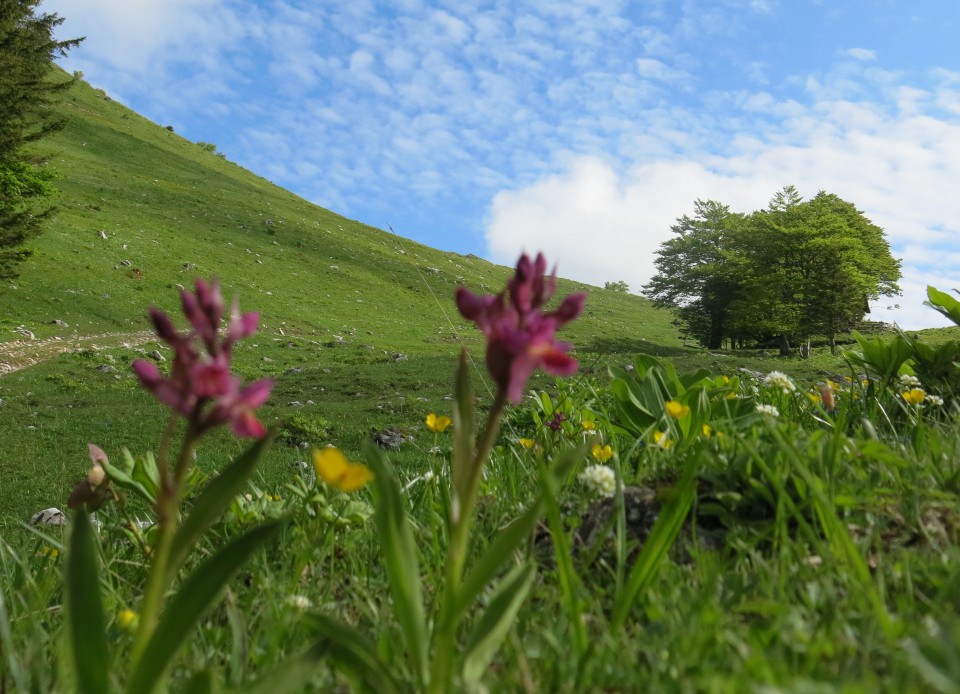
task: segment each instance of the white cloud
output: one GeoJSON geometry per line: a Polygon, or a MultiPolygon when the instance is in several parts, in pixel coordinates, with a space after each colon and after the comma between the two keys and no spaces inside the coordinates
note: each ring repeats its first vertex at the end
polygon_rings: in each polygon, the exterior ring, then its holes
{"type": "MultiPolygon", "coordinates": [[[[953,188],[960,175],[960,124],[926,114],[893,112],[876,104],[836,101],[789,107],[792,116],[761,138],[745,134],[719,155],[695,150],[669,159],[616,165],[589,157],[576,158],[564,173],[546,176],[526,186],[500,192],[493,198],[485,233],[492,258],[509,265],[521,251],[543,251],[559,263],[561,275],[601,286],[605,281],[626,280],[636,293],[654,272],[655,251],[670,235],[669,228],[677,217],[691,212],[694,199],[715,199],[746,212],[765,207],[773,193],[783,185],[795,184],[806,198],[824,189],[852,202],[886,231],[895,256],[903,258],[903,297],[879,301],[870,317],[914,328],[948,324],[939,315],[922,306],[927,283],[947,289],[960,286],[960,201],[953,188]],[[886,309],[899,302],[899,310],[886,309]]],[[[786,107],[761,98],[750,103],[776,113],[786,107]]]]}
{"type": "Polygon", "coordinates": [[[876,59],[876,52],[872,50],[863,48],[851,48],[846,51],[847,55],[857,60],[864,61],[872,61],[876,59]]]}

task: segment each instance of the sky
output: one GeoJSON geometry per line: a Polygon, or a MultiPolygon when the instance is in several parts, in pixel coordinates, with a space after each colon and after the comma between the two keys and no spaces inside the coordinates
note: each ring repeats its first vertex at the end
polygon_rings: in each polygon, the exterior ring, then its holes
{"type": "Polygon", "coordinates": [[[87,37],[61,64],[137,112],[193,141],[213,142],[227,158],[320,206],[428,245],[512,266],[521,252],[543,252],[562,276],[600,286],[609,281],[626,281],[636,294],[655,272],[655,253],[678,217],[692,213],[695,200],[715,199],[742,213],[765,208],[778,188],[793,184],[806,199],[825,189],[851,202],[885,231],[894,256],[902,260],[902,296],[879,300],[868,317],[910,329],[946,325],[948,321],[923,304],[928,283],[946,292],[960,285],[960,3],[952,0],[399,0],[44,0],[40,9],[64,17],[58,38],[87,37]]]}

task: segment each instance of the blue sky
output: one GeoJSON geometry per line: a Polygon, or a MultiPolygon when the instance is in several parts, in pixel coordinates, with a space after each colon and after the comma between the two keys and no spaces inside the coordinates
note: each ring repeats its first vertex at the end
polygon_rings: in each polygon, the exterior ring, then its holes
{"type": "Polygon", "coordinates": [[[653,255],[676,218],[692,211],[694,199],[717,199],[742,212],[763,208],[778,188],[793,183],[806,198],[826,189],[854,203],[886,231],[895,255],[903,260],[903,296],[877,303],[871,316],[913,329],[946,323],[922,303],[928,282],[945,290],[960,286],[960,56],[960,4],[953,0],[650,0],[642,2],[595,0],[475,0],[310,2],[305,0],[45,0],[41,9],[65,17],[60,37],[87,36],[63,64],[132,109],[194,141],[214,142],[228,158],[319,205],[432,246],[512,264],[521,250],[545,252],[564,276],[600,285],[609,280],[626,280],[636,292],[654,271],[653,255]]]}

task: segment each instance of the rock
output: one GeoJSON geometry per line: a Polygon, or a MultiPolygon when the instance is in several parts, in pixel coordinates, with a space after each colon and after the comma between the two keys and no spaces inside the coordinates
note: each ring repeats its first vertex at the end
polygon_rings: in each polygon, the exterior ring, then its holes
{"type": "Polygon", "coordinates": [[[288,406],[293,407],[301,407],[304,405],[299,401],[292,401],[287,403],[288,406]]]}
{"type": "Polygon", "coordinates": [[[161,354],[159,350],[152,350],[145,355],[151,358],[158,362],[165,362],[166,358],[161,354]]]}
{"type": "Polygon", "coordinates": [[[403,442],[414,439],[412,436],[408,436],[399,430],[393,428],[378,431],[374,430],[371,434],[372,440],[380,447],[386,449],[397,449],[403,442]]]}
{"type": "Polygon", "coordinates": [[[197,268],[196,264],[191,262],[186,262],[182,264],[182,268],[189,271],[192,270],[196,270],[197,268]]]}
{"type": "Polygon", "coordinates": [[[284,370],[284,375],[289,375],[302,373],[305,369],[305,367],[292,367],[284,370]]]}
{"type": "Polygon", "coordinates": [[[99,238],[106,240],[108,237],[105,231],[103,230],[99,230],[98,234],[99,238]]]}
{"type": "Polygon", "coordinates": [[[391,352],[391,356],[395,362],[403,362],[408,361],[409,357],[405,354],[397,352],[391,352]]]}
{"type": "Polygon", "coordinates": [[[117,368],[111,365],[107,364],[101,364],[94,369],[99,372],[109,373],[113,373],[117,371],[117,368]]]}
{"type": "Polygon", "coordinates": [[[56,507],[51,507],[38,512],[32,516],[30,521],[31,525],[39,525],[62,526],[67,524],[67,518],[65,514],[56,507]]]}
{"type": "Polygon", "coordinates": [[[12,331],[30,340],[36,340],[34,333],[32,331],[28,330],[21,325],[17,327],[12,331]]]}
{"type": "Polygon", "coordinates": [[[120,261],[120,266],[124,266],[127,267],[132,265],[132,262],[129,260],[124,260],[120,261]]]}
{"type": "Polygon", "coordinates": [[[69,324],[64,321],[60,319],[56,319],[52,321],[51,322],[51,323],[59,327],[65,328],[69,328],[69,324]]]}

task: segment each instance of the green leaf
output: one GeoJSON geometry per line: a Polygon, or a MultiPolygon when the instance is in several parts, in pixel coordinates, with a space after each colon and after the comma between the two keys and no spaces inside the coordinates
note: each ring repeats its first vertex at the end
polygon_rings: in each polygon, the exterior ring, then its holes
{"type": "MultiPolygon", "coordinates": [[[[373,645],[354,628],[330,617],[315,612],[305,616],[305,623],[321,634],[323,638],[310,650],[316,654],[309,657],[318,660],[322,655],[324,649],[373,692],[380,694],[398,693],[402,691],[400,686],[390,673],[388,667],[379,657],[373,645]]],[[[276,690],[263,688],[264,694],[272,694],[276,690]]]]}
{"type": "Polygon", "coordinates": [[[542,502],[537,501],[496,535],[464,580],[456,596],[456,602],[451,611],[453,622],[458,622],[474,601],[501,569],[519,545],[531,536],[533,530],[542,514],[543,508],[542,502]]]}
{"type": "Polygon", "coordinates": [[[454,396],[452,414],[453,438],[453,459],[452,468],[453,484],[456,499],[464,498],[472,466],[475,446],[475,406],[467,353],[465,349],[460,353],[455,379],[454,396]]]}
{"type": "MultiPolygon", "coordinates": [[[[268,673],[255,683],[244,687],[245,694],[284,694],[304,691],[306,683],[314,676],[330,650],[330,641],[326,637],[314,644],[306,651],[285,661],[274,670],[268,673]]],[[[390,691],[385,688],[381,691],[390,691]]]]}
{"type": "Polygon", "coordinates": [[[636,597],[647,587],[654,576],[657,568],[676,538],[696,496],[696,485],[700,464],[700,454],[691,454],[686,463],[680,479],[651,530],[631,571],[622,595],[618,597],[610,625],[613,631],[619,630],[624,624],[636,597]]]}
{"type": "Polygon", "coordinates": [[[282,523],[277,521],[264,523],[232,541],[218,551],[193,572],[169,602],[130,679],[128,691],[137,694],[143,694],[154,691],[159,685],[169,664],[177,650],[185,643],[190,632],[206,610],[212,606],[219,593],[233,575],[249,558],[258,549],[278,531],[282,523]]]}
{"type": "Polygon", "coordinates": [[[189,515],[178,529],[173,541],[168,568],[168,580],[172,580],[195,544],[203,534],[224,512],[235,497],[244,487],[261,457],[277,432],[277,428],[273,427],[264,438],[258,440],[205,487],[198,497],[189,515]]]}
{"type": "Polygon", "coordinates": [[[397,620],[400,624],[413,656],[419,681],[424,683],[428,669],[428,644],[417,550],[399,483],[385,455],[371,443],[365,447],[365,458],[374,474],[372,486],[374,495],[374,518],[397,620]]]}
{"type": "Polygon", "coordinates": [[[216,694],[220,689],[216,678],[212,672],[208,668],[194,674],[180,690],[180,694],[216,694]]]}
{"type": "Polygon", "coordinates": [[[534,566],[529,562],[515,567],[500,581],[470,637],[464,652],[463,669],[463,680],[469,685],[476,683],[484,673],[515,621],[516,616],[526,599],[534,580],[536,573],[534,566]]]}
{"type": "Polygon", "coordinates": [[[156,504],[156,493],[157,487],[149,488],[141,481],[134,478],[135,462],[128,449],[123,449],[122,453],[124,460],[123,466],[112,464],[108,461],[101,459],[100,463],[112,481],[119,486],[133,491],[152,504],[156,504]]]}
{"type": "Polygon", "coordinates": [[[960,302],[947,293],[938,290],[931,286],[927,286],[927,292],[928,300],[923,303],[936,310],[947,317],[957,325],[960,326],[960,302]]]}
{"type": "Polygon", "coordinates": [[[68,630],[69,640],[76,670],[78,691],[93,694],[101,694],[108,691],[108,672],[110,661],[97,567],[98,560],[94,534],[87,512],[79,511],[74,514],[69,549],[65,565],[65,583],[68,630]]]}
{"type": "MultiPolygon", "coordinates": [[[[451,609],[451,621],[457,623],[470,606],[510,559],[517,547],[531,536],[533,530],[543,513],[543,500],[542,496],[519,516],[496,534],[464,579],[456,595],[456,600],[451,609]]],[[[587,453],[588,446],[584,445],[563,452],[553,463],[548,474],[554,478],[553,485],[562,485],[575,467],[587,453]]]]}

